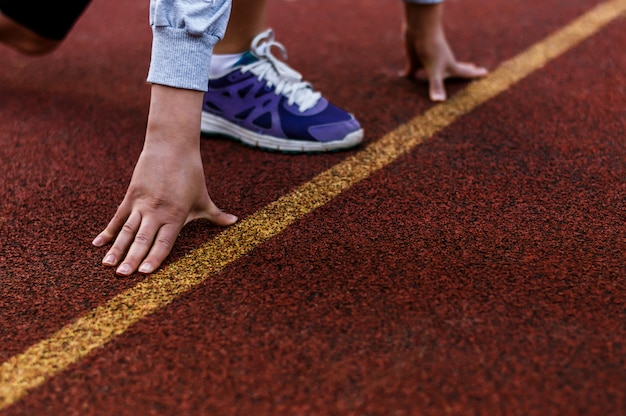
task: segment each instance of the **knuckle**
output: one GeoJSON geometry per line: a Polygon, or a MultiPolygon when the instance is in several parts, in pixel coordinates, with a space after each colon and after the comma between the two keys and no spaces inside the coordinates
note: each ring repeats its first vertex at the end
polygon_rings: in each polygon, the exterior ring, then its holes
{"type": "Polygon", "coordinates": [[[161,196],[156,195],[151,198],[147,201],[146,202],[149,209],[154,210],[158,210],[162,209],[170,204],[166,198],[161,196]]]}
{"type": "Polygon", "coordinates": [[[172,248],[173,244],[172,240],[171,240],[167,238],[159,238],[157,241],[158,244],[163,247],[169,250],[170,249],[172,248]]]}
{"type": "Polygon", "coordinates": [[[141,244],[145,244],[149,243],[150,239],[147,234],[143,233],[137,233],[135,237],[134,241],[141,244]]]}
{"type": "Polygon", "coordinates": [[[129,233],[134,233],[135,231],[135,227],[131,224],[128,222],[126,222],[122,227],[122,231],[129,233]]]}

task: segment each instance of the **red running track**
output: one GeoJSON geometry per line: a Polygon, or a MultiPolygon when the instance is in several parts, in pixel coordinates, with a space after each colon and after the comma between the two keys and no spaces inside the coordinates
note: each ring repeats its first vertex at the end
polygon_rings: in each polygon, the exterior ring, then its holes
{"type": "MultiPolygon", "coordinates": [[[[162,309],[0,411],[0,415],[116,414],[325,415],[517,414],[525,415],[626,414],[626,237],[625,216],[626,139],[625,38],[622,17],[386,167],[345,192],[162,309]]],[[[99,264],[104,251],[89,244],[120,203],[142,144],[149,90],[145,82],[150,40],[146,1],[95,0],[68,40],[56,54],[35,60],[0,50],[0,176],[0,362],[11,359],[143,279],[140,275],[122,280],[99,264]]],[[[365,128],[368,145],[433,105],[426,100],[426,87],[396,77],[403,64],[400,3],[371,0],[310,2],[278,0],[271,2],[270,21],[296,68],[332,101],[356,114],[365,128]]],[[[601,1],[448,1],[446,8],[447,34],[459,57],[494,68],[585,13],[601,1]]],[[[219,205],[244,218],[356,152],[294,156],[261,152],[226,140],[206,139],[202,146],[210,192],[219,205]]],[[[175,262],[222,231],[203,222],[186,227],[169,261],[175,262]]],[[[465,83],[452,83],[452,94],[465,88],[465,83]]]]}

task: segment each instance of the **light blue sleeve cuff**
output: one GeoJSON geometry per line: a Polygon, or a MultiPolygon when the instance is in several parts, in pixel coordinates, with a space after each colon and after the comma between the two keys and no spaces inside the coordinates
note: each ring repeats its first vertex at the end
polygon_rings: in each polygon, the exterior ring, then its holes
{"type": "Polygon", "coordinates": [[[181,28],[165,27],[152,27],[153,33],[152,54],[147,82],[174,87],[202,91],[206,91],[208,87],[209,71],[213,48],[220,38],[216,36],[206,34],[198,35],[190,35],[187,30],[181,28]]]}
{"type": "Polygon", "coordinates": [[[148,73],[148,82],[180,88],[202,91],[207,91],[210,66],[214,45],[224,36],[233,0],[150,0],[150,24],[153,32],[152,53],[150,67],[148,73]]]}

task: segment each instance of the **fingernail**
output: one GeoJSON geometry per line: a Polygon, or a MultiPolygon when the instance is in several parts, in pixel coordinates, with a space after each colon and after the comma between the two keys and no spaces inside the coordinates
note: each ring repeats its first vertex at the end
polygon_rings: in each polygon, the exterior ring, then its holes
{"type": "Polygon", "coordinates": [[[103,243],[103,238],[100,236],[99,236],[95,238],[92,243],[93,245],[98,247],[102,245],[103,243]]]}
{"type": "Polygon", "coordinates": [[[150,273],[152,270],[152,266],[148,263],[144,263],[140,266],[139,271],[141,273],[150,273]]]}
{"type": "Polygon", "coordinates": [[[110,254],[106,256],[103,261],[103,264],[111,266],[115,265],[115,259],[114,255],[110,254]]]}
{"type": "Polygon", "coordinates": [[[117,269],[117,273],[119,274],[126,275],[130,274],[132,269],[131,269],[130,265],[124,263],[117,269]]]}
{"type": "Polygon", "coordinates": [[[446,97],[445,94],[439,93],[433,93],[431,97],[432,101],[445,101],[446,97]]]}

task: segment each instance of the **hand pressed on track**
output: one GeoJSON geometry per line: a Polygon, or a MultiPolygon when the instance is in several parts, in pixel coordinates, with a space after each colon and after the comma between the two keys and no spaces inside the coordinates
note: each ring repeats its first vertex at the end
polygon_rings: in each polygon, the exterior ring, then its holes
{"type": "Polygon", "coordinates": [[[405,71],[406,76],[412,78],[419,77],[419,71],[423,69],[425,77],[429,83],[429,96],[432,101],[445,101],[447,97],[444,81],[449,78],[473,79],[482,77],[489,73],[487,69],[476,64],[457,61],[445,37],[442,21],[442,4],[429,5],[405,3],[405,21],[404,38],[407,57],[407,67],[405,71]]]}
{"type": "Polygon", "coordinates": [[[146,140],[124,199],[106,228],[94,240],[93,245],[102,246],[114,241],[103,260],[105,266],[117,266],[117,274],[127,276],[138,270],[142,273],[151,273],[156,270],[170,253],[174,243],[184,225],[195,219],[206,219],[216,225],[227,226],[237,221],[237,217],[223,212],[214,204],[208,194],[199,147],[199,122],[202,93],[153,85],[153,89],[146,140]]]}
{"type": "Polygon", "coordinates": [[[94,241],[94,245],[101,246],[115,240],[111,248],[104,257],[103,264],[109,266],[119,266],[116,271],[120,275],[126,276],[137,270],[142,273],[151,273],[160,265],[169,254],[183,226],[192,220],[204,218],[217,225],[226,226],[236,222],[237,218],[220,210],[210,198],[205,184],[204,173],[201,161],[178,159],[175,165],[168,165],[161,155],[143,151],[140,157],[125,197],[115,215],[106,228],[94,241]]]}

